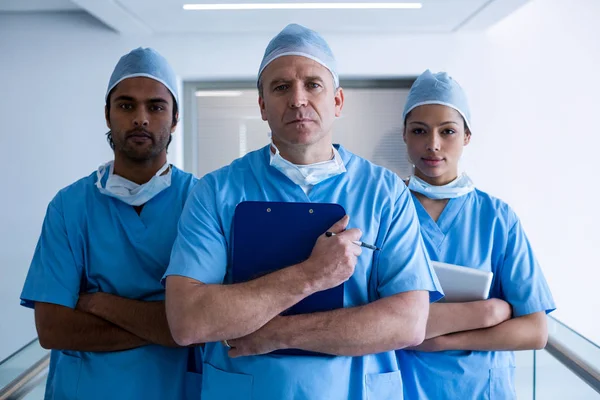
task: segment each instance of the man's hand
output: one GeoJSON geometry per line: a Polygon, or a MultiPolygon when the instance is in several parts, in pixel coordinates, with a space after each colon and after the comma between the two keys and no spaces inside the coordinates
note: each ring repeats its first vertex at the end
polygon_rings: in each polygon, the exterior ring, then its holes
{"type": "Polygon", "coordinates": [[[234,358],[238,357],[265,354],[285,347],[278,337],[279,327],[281,323],[284,323],[285,317],[278,316],[258,330],[251,334],[237,339],[227,340],[227,344],[231,347],[228,353],[229,357],[234,358]]]}
{"type": "Polygon", "coordinates": [[[352,275],[357,262],[357,258],[362,252],[361,247],[351,242],[360,240],[362,232],[356,228],[345,230],[349,221],[349,216],[347,215],[332,226],[329,230],[337,235],[328,237],[324,234],[319,237],[308,260],[299,265],[303,270],[308,280],[315,289],[315,291],[322,291],[330,288],[335,287],[348,280],[352,275]]]}

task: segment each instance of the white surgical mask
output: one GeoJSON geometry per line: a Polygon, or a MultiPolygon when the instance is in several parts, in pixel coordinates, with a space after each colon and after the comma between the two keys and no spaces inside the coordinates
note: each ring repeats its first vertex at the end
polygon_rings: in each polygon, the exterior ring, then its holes
{"type": "Polygon", "coordinates": [[[115,163],[111,161],[98,168],[96,185],[100,193],[116,198],[132,206],[139,206],[144,204],[171,185],[171,179],[172,171],[170,168],[167,174],[162,175],[169,167],[168,162],[147,182],[141,185],[130,181],[120,176],[113,173],[115,163]],[[103,176],[108,168],[109,173],[105,187],[103,189],[101,181],[103,176]]]}
{"type": "Polygon", "coordinates": [[[412,191],[418,192],[431,199],[447,199],[456,198],[467,194],[471,192],[475,189],[474,185],[470,178],[464,173],[463,173],[453,181],[443,186],[438,186],[432,185],[413,175],[409,179],[408,188],[412,191]]]}
{"type": "Polygon", "coordinates": [[[279,151],[275,145],[271,144],[275,151],[274,155],[270,150],[270,165],[276,168],[296,184],[305,187],[315,185],[329,178],[347,172],[344,163],[338,151],[332,146],[334,156],[331,160],[305,165],[296,165],[286,160],[280,155],[279,151]]]}

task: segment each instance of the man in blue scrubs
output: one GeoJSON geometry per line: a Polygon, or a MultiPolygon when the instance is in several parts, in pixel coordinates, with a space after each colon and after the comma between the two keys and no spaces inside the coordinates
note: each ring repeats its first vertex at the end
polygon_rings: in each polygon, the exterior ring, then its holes
{"type": "Polygon", "coordinates": [[[332,144],[332,124],[341,113],[344,101],[332,53],[324,39],[315,32],[298,25],[289,25],[268,44],[259,72],[258,82],[260,113],[272,129],[272,143],[201,179],[191,195],[183,212],[166,276],[167,314],[175,340],[182,345],[206,341],[202,396],[203,400],[244,399],[276,400],[287,399],[385,399],[402,397],[402,381],[393,349],[419,344],[423,338],[430,299],[437,300],[441,295],[423,246],[417,218],[409,192],[396,175],[353,154],[341,146],[332,144]],[[329,229],[338,235],[319,237],[308,260],[243,283],[225,285],[231,272],[232,238],[232,221],[236,205],[245,200],[291,202],[337,203],[344,207],[348,215],[329,229]],[[344,308],[328,312],[280,317],[282,312],[311,294],[344,283],[344,308]],[[325,356],[299,356],[266,354],[278,349],[294,348],[329,354],[325,356]],[[353,244],[357,240],[375,244],[383,250],[373,253],[353,244]]]}
{"type": "Polygon", "coordinates": [[[39,240],[21,296],[22,305],[35,309],[35,320],[41,346],[53,350],[46,399],[182,399],[188,390],[199,399],[200,375],[186,372],[195,353],[177,345],[172,338],[166,320],[163,289],[160,280],[166,269],[176,233],[176,226],[188,195],[197,179],[167,163],[167,149],[178,120],[178,99],[175,73],[165,59],[153,49],[139,47],[121,58],[112,74],[106,94],[106,122],[110,130],[106,137],[114,151],[114,159],[86,177],[61,190],[49,204],[39,240]]]}

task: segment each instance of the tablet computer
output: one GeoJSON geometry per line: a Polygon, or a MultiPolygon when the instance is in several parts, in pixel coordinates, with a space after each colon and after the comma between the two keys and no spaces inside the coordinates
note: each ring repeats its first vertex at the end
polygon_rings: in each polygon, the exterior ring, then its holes
{"type": "Polygon", "coordinates": [[[434,261],[432,261],[432,265],[438,278],[446,297],[441,300],[447,302],[466,302],[470,301],[483,300],[488,298],[493,276],[493,272],[483,271],[473,268],[434,261]]]}

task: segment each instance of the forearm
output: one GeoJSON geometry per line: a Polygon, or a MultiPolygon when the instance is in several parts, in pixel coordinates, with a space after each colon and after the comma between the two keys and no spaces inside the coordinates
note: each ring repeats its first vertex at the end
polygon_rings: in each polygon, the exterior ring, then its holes
{"type": "Polygon", "coordinates": [[[78,309],[81,305],[83,311],[95,315],[120,327],[149,342],[163,346],[176,347],[178,346],[173,339],[168,326],[164,301],[142,301],[125,298],[106,293],[99,292],[87,295],[88,301],[78,303],[78,309]]]}
{"type": "Polygon", "coordinates": [[[540,312],[528,315],[511,319],[493,327],[489,328],[456,333],[444,336],[442,342],[443,350],[461,350],[484,351],[510,351],[540,349],[545,347],[547,340],[547,324],[545,312],[540,312]]]}
{"type": "Polygon", "coordinates": [[[426,292],[411,292],[382,299],[364,306],[336,310],[328,312],[282,317],[279,322],[278,336],[283,348],[294,348],[342,356],[358,356],[394,350],[418,344],[423,340],[424,331],[428,310],[428,300],[426,292]]]}
{"type": "Polygon", "coordinates": [[[499,307],[494,307],[494,302],[500,302],[502,301],[494,298],[489,300],[477,301],[461,303],[435,303],[431,304],[427,323],[426,340],[435,337],[452,333],[492,327],[510,318],[510,307],[506,306],[506,311],[503,316],[498,310],[499,307]]]}
{"type": "Polygon", "coordinates": [[[167,281],[167,314],[173,335],[179,344],[184,345],[217,341],[245,336],[257,330],[282,312],[314,292],[296,267],[289,267],[248,282],[230,285],[215,285],[205,284],[182,277],[169,277],[167,281]]]}
{"type": "Polygon", "coordinates": [[[109,322],[90,314],[60,306],[46,303],[36,303],[35,318],[40,343],[43,347],[49,349],[100,352],[120,351],[140,347],[148,344],[148,342],[133,334],[109,322]],[[39,310],[51,308],[56,311],[58,307],[59,312],[54,312],[50,315],[39,310]]]}

